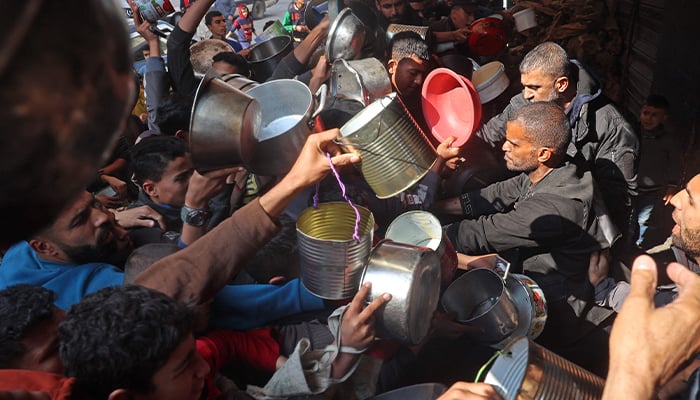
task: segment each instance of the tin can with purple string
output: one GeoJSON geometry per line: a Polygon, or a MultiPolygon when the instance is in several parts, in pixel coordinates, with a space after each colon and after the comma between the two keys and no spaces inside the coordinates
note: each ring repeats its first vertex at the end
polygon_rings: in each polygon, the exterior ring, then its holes
{"type": "Polygon", "coordinates": [[[378,99],[363,109],[340,128],[341,137],[337,140],[345,151],[354,151],[359,153],[362,160],[359,167],[364,177],[379,199],[392,197],[409,188],[422,179],[428,172],[437,159],[437,154],[426,135],[411,116],[395,92],[378,99]]]}
{"type": "Polygon", "coordinates": [[[371,212],[363,207],[355,206],[360,217],[356,227],[357,214],[352,205],[342,202],[319,203],[318,208],[310,207],[303,211],[297,220],[297,233],[302,282],[308,291],[319,297],[330,300],[339,300],[353,297],[359,288],[364,268],[370,255],[373,238],[374,218],[371,212]],[[357,239],[352,238],[357,231],[357,239]]]}

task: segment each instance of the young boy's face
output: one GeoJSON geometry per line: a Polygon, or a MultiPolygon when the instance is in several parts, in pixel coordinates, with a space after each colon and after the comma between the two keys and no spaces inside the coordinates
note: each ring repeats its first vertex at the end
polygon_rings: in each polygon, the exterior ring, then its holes
{"type": "Polygon", "coordinates": [[[661,108],[657,108],[649,105],[643,105],[640,114],[640,120],[642,129],[647,130],[652,130],[656,128],[666,120],[666,110],[661,108]]]}

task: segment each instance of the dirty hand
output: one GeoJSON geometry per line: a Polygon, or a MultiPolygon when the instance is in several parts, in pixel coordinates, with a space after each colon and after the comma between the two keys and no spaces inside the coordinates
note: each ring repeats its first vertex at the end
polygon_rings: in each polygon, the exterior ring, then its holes
{"type": "Polygon", "coordinates": [[[341,334],[341,345],[352,347],[359,350],[367,348],[374,340],[375,336],[374,323],[374,313],[392,298],[387,292],[376,298],[368,305],[364,307],[365,301],[370,292],[371,287],[371,283],[365,283],[356,294],[343,315],[341,334]]]}
{"type": "Polygon", "coordinates": [[[185,203],[187,206],[195,208],[206,208],[210,199],[223,190],[229,175],[235,174],[243,167],[232,167],[217,170],[209,171],[203,174],[195,171],[190,178],[189,185],[186,196],[185,203]]]}
{"type": "Polygon", "coordinates": [[[296,161],[287,176],[287,178],[291,179],[300,187],[306,187],[319,181],[329,173],[331,169],[326,156],[327,151],[331,156],[331,161],[335,167],[349,165],[360,161],[359,155],[355,153],[342,154],[340,147],[333,141],[341,134],[337,128],[309,135],[296,161]]]}

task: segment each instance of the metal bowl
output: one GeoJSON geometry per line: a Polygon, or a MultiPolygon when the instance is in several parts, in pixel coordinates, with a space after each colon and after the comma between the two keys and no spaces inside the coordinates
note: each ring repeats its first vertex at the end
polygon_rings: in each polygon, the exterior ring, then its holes
{"type": "Polygon", "coordinates": [[[375,326],[379,337],[395,339],[407,344],[417,344],[428,334],[432,316],[438,305],[440,290],[440,260],[437,254],[428,248],[384,240],[375,246],[371,254],[360,284],[371,282],[372,286],[368,302],[385,293],[391,293],[392,299],[375,314],[376,320],[375,326]]]}
{"type": "Polygon", "coordinates": [[[366,28],[360,19],[354,14],[350,8],[344,8],[333,21],[330,28],[326,42],[326,57],[329,62],[333,62],[337,59],[353,60],[359,58],[363,47],[366,34],[366,28]]]}
{"type": "Polygon", "coordinates": [[[201,81],[195,96],[188,135],[188,144],[194,166],[200,172],[239,165],[243,162],[245,149],[251,147],[261,125],[261,113],[259,104],[254,98],[244,93],[223,80],[214,73],[209,72],[201,81]]]}

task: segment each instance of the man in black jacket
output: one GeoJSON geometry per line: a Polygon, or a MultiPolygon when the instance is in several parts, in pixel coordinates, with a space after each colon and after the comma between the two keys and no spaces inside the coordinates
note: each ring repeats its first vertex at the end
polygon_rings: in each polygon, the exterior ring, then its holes
{"type": "Polygon", "coordinates": [[[523,173],[512,178],[440,203],[433,208],[439,211],[462,215],[467,218],[446,227],[446,232],[458,252],[473,255],[516,251],[519,259],[511,258],[513,264],[522,265],[524,272],[538,283],[545,293],[549,314],[545,329],[538,341],[552,350],[593,371],[601,372],[607,362],[607,345],[604,337],[598,342],[591,342],[590,333],[597,330],[594,325],[578,318],[592,301],[592,297],[587,275],[591,254],[606,247],[607,243],[592,209],[595,190],[592,175],[584,166],[569,161],[565,152],[572,136],[568,118],[559,106],[551,102],[538,102],[519,108],[507,123],[506,138],[503,147],[507,169],[523,173]]]}
{"type": "MultiPolygon", "coordinates": [[[[568,156],[582,158],[588,165],[600,188],[600,193],[614,224],[621,233],[627,234],[631,220],[631,199],[636,193],[636,175],[635,162],[639,149],[638,139],[630,125],[620,113],[602,93],[601,84],[590,71],[576,61],[569,59],[564,49],[552,42],[546,42],[537,46],[526,55],[520,65],[521,82],[524,87],[522,93],[513,97],[504,111],[487,122],[475,135],[493,147],[499,147],[506,137],[506,124],[518,109],[530,103],[542,101],[552,101],[564,108],[571,127],[571,144],[567,150],[568,156]]],[[[595,212],[599,215],[606,213],[600,206],[595,212]]]]}

